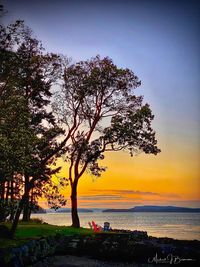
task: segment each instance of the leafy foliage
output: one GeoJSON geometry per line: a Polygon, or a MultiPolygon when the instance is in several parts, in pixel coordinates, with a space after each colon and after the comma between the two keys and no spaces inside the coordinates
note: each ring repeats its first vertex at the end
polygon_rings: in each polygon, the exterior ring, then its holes
{"type": "MultiPolygon", "coordinates": [[[[25,205],[29,206],[30,196],[31,191],[31,198],[35,203],[30,204],[37,204],[37,197],[42,195],[38,193],[46,183],[49,183],[51,176],[59,171],[60,167],[52,169],[50,165],[55,163],[59,150],[58,151],[57,137],[63,133],[63,130],[56,125],[56,121],[49,107],[50,99],[52,95],[51,90],[52,86],[59,78],[61,67],[62,58],[55,54],[45,53],[41,44],[33,35],[32,31],[24,25],[23,21],[18,21],[6,27],[0,25],[0,55],[1,59],[0,68],[0,169],[1,199],[23,199],[23,203],[20,208],[25,205]],[[19,188],[17,196],[14,192],[13,188],[19,188]]],[[[64,203],[63,199],[60,203],[64,203]]]]}
{"type": "MultiPolygon", "coordinates": [[[[104,152],[111,151],[129,150],[131,155],[140,152],[144,152],[148,154],[156,154],[160,152],[159,148],[156,146],[155,131],[151,128],[151,123],[154,117],[148,104],[143,104],[143,97],[134,95],[134,89],[142,84],[138,78],[131,70],[119,68],[115,65],[110,58],[105,58],[101,59],[99,55],[88,61],[82,61],[72,65],[65,69],[64,74],[64,84],[62,90],[56,94],[53,106],[54,111],[58,118],[59,122],[67,127],[66,137],[68,141],[65,146],[65,159],[68,163],[69,178],[72,189],[71,199],[74,195],[74,205],[76,210],[76,188],[80,177],[87,171],[96,176],[100,176],[106,168],[99,165],[99,161],[104,159],[104,152]]],[[[78,219],[76,214],[75,217],[78,225],[78,219]]]]}

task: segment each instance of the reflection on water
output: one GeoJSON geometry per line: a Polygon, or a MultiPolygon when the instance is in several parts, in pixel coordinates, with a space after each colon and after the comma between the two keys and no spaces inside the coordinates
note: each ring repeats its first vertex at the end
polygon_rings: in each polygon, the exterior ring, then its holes
{"type": "MultiPolygon", "coordinates": [[[[89,227],[87,222],[94,220],[97,224],[102,225],[105,221],[109,221],[112,228],[122,229],[139,230],[147,231],[149,235],[160,237],[170,237],[180,239],[196,239],[200,240],[200,213],[161,213],[151,212],[117,213],[110,213],[95,212],[91,213],[80,213],[79,215],[82,227],[89,227]]],[[[46,222],[50,224],[59,225],[71,225],[71,218],[70,213],[49,213],[45,214],[33,214],[31,218],[41,218],[46,222]]]]}

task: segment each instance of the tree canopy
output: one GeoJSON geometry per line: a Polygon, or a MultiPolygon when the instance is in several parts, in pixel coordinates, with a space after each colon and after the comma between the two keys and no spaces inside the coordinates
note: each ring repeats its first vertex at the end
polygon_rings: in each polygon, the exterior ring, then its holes
{"type": "Polygon", "coordinates": [[[141,83],[138,78],[131,70],[118,68],[109,57],[101,59],[99,55],[89,61],[82,61],[72,65],[65,69],[64,74],[64,84],[61,90],[57,92],[53,106],[54,111],[60,123],[66,127],[66,138],[68,138],[65,147],[65,159],[68,170],[68,177],[71,185],[72,191],[71,197],[72,201],[72,220],[74,226],[79,226],[79,222],[76,209],[77,207],[77,186],[79,178],[87,171],[96,176],[100,176],[101,172],[105,171],[105,167],[100,166],[99,161],[104,158],[104,152],[109,151],[129,150],[131,156],[140,151],[149,154],[155,155],[161,151],[157,146],[157,141],[155,137],[155,131],[151,128],[151,123],[154,117],[148,104],[143,104],[143,97],[135,95],[134,91],[141,83]]]}
{"type": "MultiPolygon", "coordinates": [[[[98,56],[86,61],[68,64],[68,59],[54,53],[46,53],[40,41],[34,37],[30,28],[26,27],[21,20],[7,26],[0,26],[0,163],[0,210],[8,204],[8,199],[12,202],[17,199],[17,210],[11,214],[13,223],[11,231],[14,234],[22,209],[24,209],[24,220],[30,215],[30,204],[36,204],[38,197],[45,195],[51,205],[57,208],[57,200],[62,206],[67,201],[60,195],[58,188],[53,184],[51,177],[61,169],[55,165],[57,158],[63,155],[71,188],[72,225],[76,227],[80,226],[77,210],[77,188],[79,180],[86,171],[95,176],[99,176],[107,169],[99,163],[105,156],[105,152],[128,151],[132,157],[136,153],[142,152],[155,155],[160,152],[152,125],[153,115],[149,104],[143,102],[143,97],[135,95],[135,89],[142,84],[132,70],[117,67],[109,57],[102,58],[98,56]],[[59,81],[58,91],[53,96],[52,87],[59,81]]],[[[68,184],[65,178],[60,182],[63,186],[68,184]]],[[[1,219],[5,219],[7,212],[6,208],[1,219]]]]}
{"type": "MultiPolygon", "coordinates": [[[[34,37],[30,29],[26,27],[22,21],[18,21],[6,27],[0,26],[0,54],[1,58],[0,69],[0,144],[0,172],[1,194],[1,200],[8,202],[11,198],[18,199],[19,206],[15,216],[15,226],[11,229],[14,231],[22,208],[29,205],[30,194],[37,196],[42,194],[45,182],[55,191],[55,186],[50,182],[51,176],[59,171],[60,167],[52,169],[51,165],[55,162],[58,155],[58,150],[57,137],[63,133],[62,129],[58,127],[49,105],[52,94],[51,90],[52,86],[59,78],[61,65],[61,57],[55,54],[45,53],[41,43],[34,37]],[[21,185],[22,190],[16,195],[12,189],[20,188],[21,185]]],[[[44,194],[48,196],[47,190],[44,190],[44,194]]],[[[61,203],[65,202],[61,197],[61,203]]]]}

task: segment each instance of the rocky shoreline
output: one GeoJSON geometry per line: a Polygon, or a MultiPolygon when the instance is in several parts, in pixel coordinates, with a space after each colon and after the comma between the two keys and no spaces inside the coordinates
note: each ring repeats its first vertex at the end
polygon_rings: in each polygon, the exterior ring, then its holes
{"type": "Polygon", "coordinates": [[[137,231],[129,232],[119,232],[104,233],[103,232],[91,235],[82,235],[62,236],[58,234],[57,235],[35,240],[30,240],[25,244],[17,248],[4,249],[0,249],[0,266],[18,267],[31,266],[36,263],[38,263],[34,266],[63,266],[83,266],[83,265],[69,264],[70,258],[66,256],[73,255],[70,257],[78,257],[78,262],[81,264],[81,258],[92,260],[92,263],[87,266],[109,266],[124,266],[124,264],[129,264],[126,266],[150,266],[154,265],[158,266],[161,264],[165,266],[177,265],[180,266],[197,266],[200,262],[200,241],[195,240],[191,241],[181,240],[177,240],[169,238],[157,238],[148,236],[146,232],[137,231]],[[53,260],[58,259],[58,256],[66,260],[58,265],[53,265],[53,260]],[[50,261],[50,265],[48,265],[48,257],[52,257],[50,261]]]}

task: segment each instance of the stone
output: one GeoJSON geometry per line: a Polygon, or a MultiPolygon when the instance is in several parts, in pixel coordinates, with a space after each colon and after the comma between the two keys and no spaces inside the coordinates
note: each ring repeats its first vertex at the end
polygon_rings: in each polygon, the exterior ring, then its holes
{"type": "Polygon", "coordinates": [[[10,232],[8,228],[4,225],[0,225],[0,238],[10,238],[10,232]]]}

